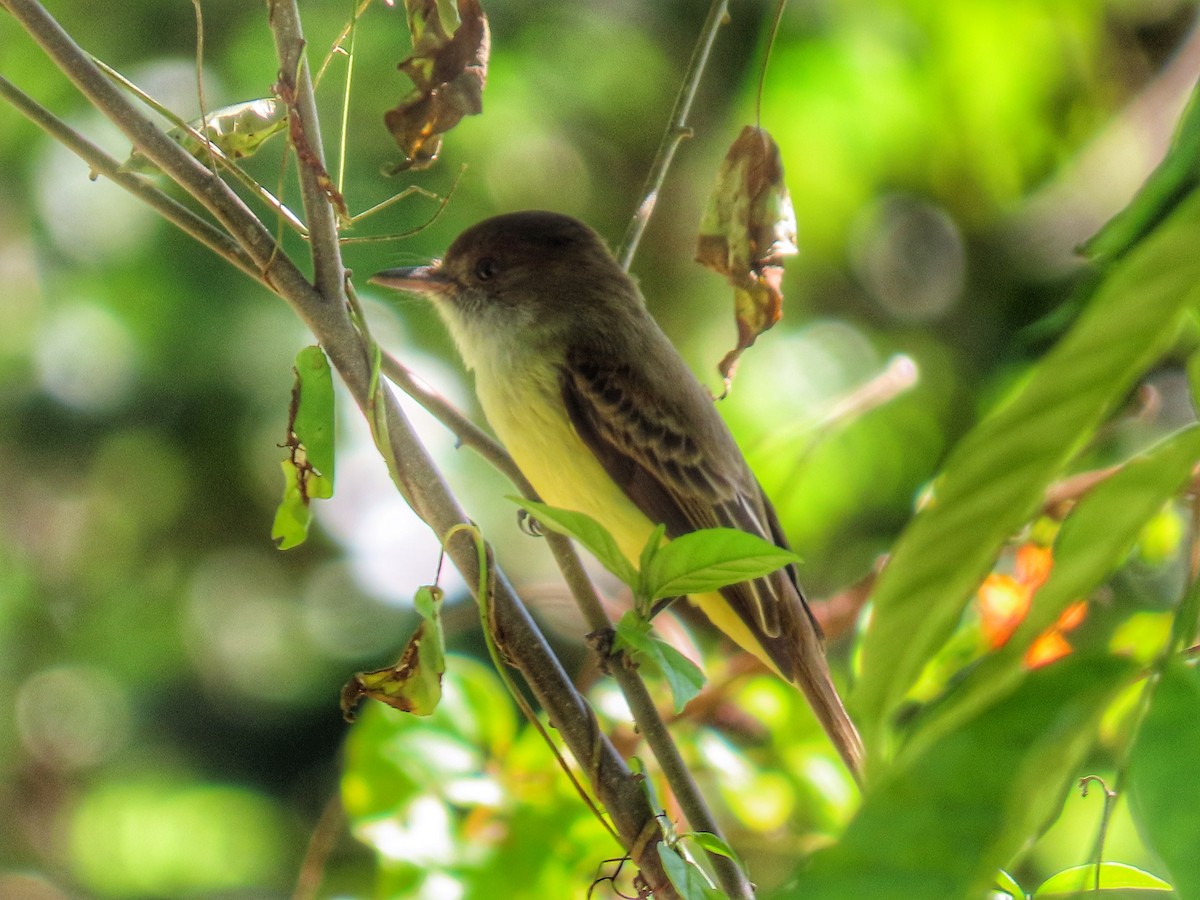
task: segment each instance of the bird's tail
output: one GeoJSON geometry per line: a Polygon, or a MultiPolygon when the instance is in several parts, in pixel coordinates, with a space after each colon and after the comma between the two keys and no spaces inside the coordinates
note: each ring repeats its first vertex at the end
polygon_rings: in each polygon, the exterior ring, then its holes
{"type": "Polygon", "coordinates": [[[863,782],[865,752],[860,734],[850,718],[832,681],[821,640],[814,627],[802,628],[799,652],[795,654],[789,679],[801,689],[814,713],[852,774],[861,786],[863,782]]]}
{"type": "MultiPolygon", "coordinates": [[[[865,753],[860,735],[849,716],[833,683],[824,652],[823,640],[817,625],[797,589],[787,580],[779,589],[785,601],[778,607],[782,613],[779,634],[769,637],[756,623],[752,628],[734,609],[722,592],[696,596],[690,598],[717,627],[783,678],[800,688],[834,746],[858,782],[862,785],[865,753]]],[[[742,584],[725,591],[743,589],[742,584]]],[[[748,604],[741,602],[740,608],[748,608],[748,604]]]]}

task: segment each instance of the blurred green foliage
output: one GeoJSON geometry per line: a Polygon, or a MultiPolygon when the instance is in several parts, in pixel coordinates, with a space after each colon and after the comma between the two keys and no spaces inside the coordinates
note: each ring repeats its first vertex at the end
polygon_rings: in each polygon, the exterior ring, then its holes
{"type": "MultiPolygon", "coordinates": [[[[618,851],[575,794],[487,667],[461,585],[448,575],[446,700],[429,721],[372,706],[348,732],[337,705],[339,687],[355,671],[394,660],[417,619],[406,603],[438,571],[437,545],[392,495],[363,423],[342,403],[338,491],[304,547],[281,555],[271,545],[293,358],[311,339],[286,308],[87,170],[0,104],[0,897],[288,896],[316,867],[320,896],[580,897],[618,851]]],[[[1128,200],[1164,148],[1195,73],[1194,4],[1186,0],[844,0],[789,4],[757,104],[767,5],[735,2],[635,268],[653,310],[698,373],[716,385],[715,364],[734,342],[728,289],[691,261],[694,232],[718,161],[743,124],[760,123],[775,135],[799,218],[802,256],[788,266],[785,319],[745,356],[733,393],[721,406],[804,559],[804,584],[820,599],[859,581],[910,519],[917,495],[983,412],[1045,378],[1047,402],[1062,398],[1061,370],[1030,367],[1078,314],[1089,280],[1072,251],[1128,200]],[[865,415],[836,416],[839,404],[898,356],[911,361],[919,380],[911,390],[865,415]]],[[[940,731],[867,801],[844,841],[798,877],[796,864],[833,842],[853,819],[859,799],[797,693],[767,676],[746,677],[702,625],[694,630],[710,680],[728,688],[711,706],[672,725],[732,842],[766,891],[787,897],[794,878],[836,897],[833,876],[896,837],[893,825],[914,803],[931,824],[917,839],[948,828],[945,802],[1006,806],[994,821],[969,820],[962,841],[989,842],[990,855],[924,858],[926,871],[905,867],[923,897],[937,890],[917,875],[956,877],[955,887],[984,885],[983,864],[1009,864],[1013,822],[1056,814],[1059,798],[1042,790],[1069,755],[1045,749],[1047,728],[1086,765],[1109,774],[1122,762],[1137,703],[1115,647],[1145,663],[1160,655],[1186,575],[1180,510],[1156,497],[1145,523],[1128,520],[1137,547],[1095,574],[1104,585],[1072,642],[1081,656],[959,710],[959,731],[940,731]],[[1055,759],[1031,777],[997,748],[1029,744],[1030,760],[1055,759]],[[1098,744],[1079,747],[1069,738],[1102,713],[1098,744]],[[910,798],[906,774],[931,787],[910,798]]],[[[345,193],[354,212],[413,184],[444,193],[458,182],[446,212],[407,241],[348,248],[359,274],[436,255],[467,224],[499,211],[542,205],[587,219],[615,243],[640,190],[704,13],[704,3],[493,0],[486,4],[494,36],[484,115],[463,120],[432,170],[397,181],[380,174],[398,156],[381,115],[409,87],[393,66],[409,51],[402,10],[373,4],[356,37],[345,193]]],[[[997,427],[976,433],[982,470],[1011,450],[1019,463],[1058,425],[1088,468],[1122,461],[1194,418],[1182,361],[1195,336],[1162,319],[1153,336],[1137,302],[1159,277],[1189,278],[1190,233],[1158,234],[1168,252],[1129,277],[1112,303],[1126,316],[1096,348],[1098,370],[1126,338],[1127,383],[1084,384],[1111,393],[1100,415],[1138,379],[1155,400],[1093,434],[1057,422],[1024,435],[997,427]]],[[[83,3],[53,9],[77,40],[189,119],[199,115],[188,5],[129,0],[98,16],[83,3]]],[[[591,677],[547,557],[515,525],[499,481],[425,419],[417,419],[500,559],[558,638],[568,665],[591,677]]],[[[205,97],[211,107],[267,96],[277,69],[262,6],[231,1],[205,3],[205,97]]],[[[1169,670],[1134,757],[1134,804],[1149,804],[1170,822],[1198,805],[1178,787],[1196,783],[1171,726],[1193,708],[1195,671],[1169,670]]],[[[93,113],[6,14],[0,15],[0,73],[123,159],[129,145],[93,113]]],[[[463,378],[433,314],[418,304],[366,297],[379,340],[470,410],[463,378]]],[[[1101,803],[1069,798],[1059,821],[1013,872],[1026,889],[1089,859],[1101,803]]],[[[1143,846],[1122,804],[1109,834],[1107,858],[1134,863],[1194,893],[1196,871],[1167,835],[1147,835],[1160,860],[1143,846]]],[[[1041,486],[1025,484],[1026,507],[975,508],[994,525],[991,550],[974,543],[976,577],[1027,517],[1041,486]]],[[[305,30],[314,59],[323,55],[350,13],[350,3],[305,5],[305,30]]],[[[355,235],[405,231],[427,221],[437,205],[411,198],[355,226],[355,235]]],[[[910,635],[971,628],[939,605],[942,622],[896,622],[890,658],[929,661],[910,635]]],[[[336,59],[320,91],[326,142],[335,157],[344,60],[336,59]]],[[[605,728],[639,748],[613,687],[591,688],[605,728]]],[[[845,633],[832,650],[870,672],[888,656],[845,633]]],[[[933,699],[978,655],[977,632],[928,688],[933,699]]],[[[247,169],[274,190],[279,181],[279,145],[248,162],[247,169]]],[[[281,193],[293,205],[298,193],[289,179],[281,193]]]]}

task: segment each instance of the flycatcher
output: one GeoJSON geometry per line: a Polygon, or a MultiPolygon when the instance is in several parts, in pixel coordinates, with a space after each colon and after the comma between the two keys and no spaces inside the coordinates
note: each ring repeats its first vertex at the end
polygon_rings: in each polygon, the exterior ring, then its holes
{"type": "MultiPolygon", "coordinates": [[[[441,260],[423,267],[390,269],[372,276],[372,283],[429,297],[448,327],[467,367],[474,370],[478,397],[491,426],[545,503],[589,514],[609,530],[626,556],[636,560],[656,524],[664,524],[669,538],[703,528],[733,527],[788,547],[777,516],[705,390],[648,313],[638,289],[593,230],[575,219],[550,212],[526,211],[490,218],[461,233],[441,260]]],[[[766,576],[691,599],[720,630],[801,689],[842,757],[856,777],[861,775],[863,744],[832,683],[824,652],[821,632],[805,601],[793,566],[766,576]]]]}

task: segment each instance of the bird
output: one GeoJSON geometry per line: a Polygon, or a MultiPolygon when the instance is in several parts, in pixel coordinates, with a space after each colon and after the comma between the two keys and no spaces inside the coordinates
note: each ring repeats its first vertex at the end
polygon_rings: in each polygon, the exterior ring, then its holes
{"type": "MultiPolygon", "coordinates": [[[[477,397],[490,426],[545,503],[590,515],[609,531],[628,558],[636,559],[655,528],[663,524],[667,539],[704,528],[733,527],[790,549],[776,513],[711,398],[653,318],[638,288],[593,229],[574,218],[549,211],[529,210],[493,216],[466,229],[451,243],[442,258],[422,266],[386,269],[370,277],[373,284],[429,298],[452,337],[466,367],[474,372],[477,397]]],[[[864,744],[831,679],[821,630],[801,590],[794,565],[766,576],[689,598],[717,628],[801,690],[850,772],[862,783],[864,744]]]]}

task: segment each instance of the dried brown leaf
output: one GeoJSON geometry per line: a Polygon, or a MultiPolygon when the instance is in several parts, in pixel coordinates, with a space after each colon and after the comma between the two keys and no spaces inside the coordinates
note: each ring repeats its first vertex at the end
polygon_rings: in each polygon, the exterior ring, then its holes
{"type": "Polygon", "coordinates": [[[778,146],[765,130],[747,125],[730,147],[719,168],[716,182],[703,218],[697,242],[696,261],[725,276],[735,290],[735,312],[738,334],[737,346],[724,356],[718,367],[728,389],[741,353],[753,344],[758,335],[778,322],[782,313],[781,283],[784,257],[798,253],[794,210],[786,187],[778,146]]]}
{"type": "Polygon", "coordinates": [[[411,168],[425,168],[435,160],[441,148],[442,136],[466,116],[480,114],[490,48],[489,25],[478,0],[458,0],[457,7],[460,24],[452,35],[448,33],[435,0],[407,0],[409,23],[413,39],[413,53],[397,65],[413,81],[414,87],[395,108],[385,113],[385,123],[406,158],[392,169],[392,174],[411,168]]]}

